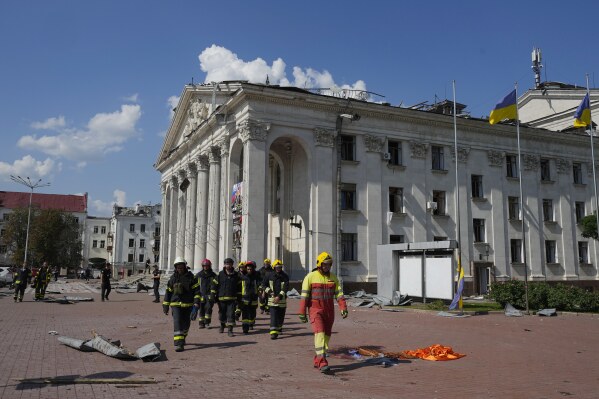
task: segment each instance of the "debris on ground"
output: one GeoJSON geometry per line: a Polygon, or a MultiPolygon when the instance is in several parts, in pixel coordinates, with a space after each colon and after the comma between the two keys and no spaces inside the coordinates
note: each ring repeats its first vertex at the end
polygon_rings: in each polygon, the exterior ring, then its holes
{"type": "Polygon", "coordinates": [[[370,308],[376,305],[381,306],[406,306],[411,304],[412,300],[406,295],[401,295],[399,291],[395,291],[391,299],[380,295],[370,294],[367,293],[363,290],[359,290],[345,295],[348,306],[355,307],[363,307],[370,308]]]}
{"type": "Polygon", "coordinates": [[[79,302],[93,302],[94,300],[93,298],[89,297],[66,296],[65,296],[61,298],[49,297],[45,298],[44,301],[47,302],[63,304],[71,304],[79,302]]]}
{"type": "Polygon", "coordinates": [[[438,316],[447,317],[461,318],[465,317],[469,317],[470,315],[463,313],[455,313],[449,312],[441,311],[437,313],[438,316]]]}
{"type": "Polygon", "coordinates": [[[287,298],[298,299],[302,298],[301,297],[300,293],[294,288],[291,289],[291,290],[287,292],[287,298]]]}
{"type": "Polygon", "coordinates": [[[437,361],[442,361],[455,360],[460,358],[466,356],[466,355],[454,352],[451,347],[436,344],[425,348],[421,348],[413,351],[404,351],[405,355],[413,356],[424,360],[437,361]]]}
{"type": "Polygon", "coordinates": [[[452,347],[436,344],[428,347],[414,350],[405,350],[397,352],[383,351],[379,346],[363,346],[356,348],[345,347],[329,351],[330,354],[345,359],[363,361],[372,364],[378,364],[386,367],[398,364],[403,360],[418,359],[433,361],[445,361],[458,359],[467,355],[454,352],[452,347]]]}
{"type": "Polygon", "coordinates": [[[58,336],[58,341],[68,346],[85,352],[98,351],[108,356],[123,360],[135,360],[140,359],[144,361],[154,361],[161,357],[160,347],[160,343],[153,343],[147,344],[132,352],[122,347],[119,340],[113,341],[109,340],[98,334],[94,333],[94,337],[88,340],[84,340],[63,336],[58,336]]]}
{"type": "Polygon", "coordinates": [[[160,382],[152,378],[86,378],[65,376],[67,377],[54,377],[32,378],[15,378],[13,379],[23,384],[154,384],[160,382]]]}
{"type": "Polygon", "coordinates": [[[557,316],[556,308],[549,308],[547,309],[542,309],[537,312],[537,315],[540,316],[557,316]]]}
{"type": "Polygon", "coordinates": [[[523,316],[522,312],[513,307],[511,304],[507,303],[505,307],[505,316],[512,317],[519,317],[523,316]]]}

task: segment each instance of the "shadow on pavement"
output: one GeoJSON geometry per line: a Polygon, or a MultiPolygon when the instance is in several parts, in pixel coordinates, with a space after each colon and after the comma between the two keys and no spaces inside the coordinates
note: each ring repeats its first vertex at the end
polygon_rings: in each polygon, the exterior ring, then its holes
{"type": "Polygon", "coordinates": [[[126,371],[110,371],[108,372],[95,373],[86,376],[78,375],[68,375],[52,377],[29,378],[21,380],[16,386],[16,390],[30,390],[43,388],[49,385],[53,386],[69,384],[73,384],[75,380],[83,378],[88,379],[122,379],[130,377],[133,373],[126,371]]]}
{"type": "Polygon", "coordinates": [[[224,349],[237,347],[247,345],[252,345],[258,342],[244,341],[235,341],[237,342],[221,343],[198,344],[196,343],[187,343],[185,351],[192,350],[197,350],[209,348],[215,348],[224,349]]]}

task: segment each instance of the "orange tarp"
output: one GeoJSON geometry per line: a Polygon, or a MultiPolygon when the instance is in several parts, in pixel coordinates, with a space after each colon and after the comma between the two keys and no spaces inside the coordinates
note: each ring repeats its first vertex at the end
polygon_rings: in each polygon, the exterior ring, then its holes
{"type": "Polygon", "coordinates": [[[437,344],[425,348],[421,348],[413,351],[403,351],[406,355],[415,357],[426,360],[435,361],[440,361],[455,360],[460,358],[466,356],[466,355],[453,352],[452,348],[447,346],[437,344]]]}

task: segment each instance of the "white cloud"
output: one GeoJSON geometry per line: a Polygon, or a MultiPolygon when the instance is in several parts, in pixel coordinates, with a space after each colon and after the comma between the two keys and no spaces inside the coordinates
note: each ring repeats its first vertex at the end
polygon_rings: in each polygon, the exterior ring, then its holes
{"type": "Polygon", "coordinates": [[[30,125],[33,129],[40,130],[59,130],[66,126],[65,116],[60,116],[58,117],[53,117],[49,118],[42,122],[34,122],[30,125]]]}
{"type": "Polygon", "coordinates": [[[130,102],[137,103],[139,98],[139,94],[137,93],[136,93],[132,95],[127,97],[124,97],[124,101],[130,102]]]}
{"type": "Polygon", "coordinates": [[[10,175],[29,177],[33,180],[52,176],[55,172],[59,172],[62,168],[62,164],[50,158],[43,161],[38,161],[30,155],[25,155],[22,159],[16,160],[11,164],[0,161],[0,176],[4,179],[8,180],[10,175]]]}
{"type": "Polygon", "coordinates": [[[119,206],[125,206],[126,200],[126,194],[123,190],[115,189],[113,192],[113,196],[114,200],[109,202],[104,202],[106,201],[92,199],[90,195],[89,201],[93,210],[93,216],[108,216],[112,215],[113,207],[115,203],[119,206]]]}
{"type": "Polygon", "coordinates": [[[261,57],[251,61],[245,61],[239,58],[236,54],[225,48],[213,44],[212,46],[207,48],[198,56],[201,70],[206,72],[205,83],[229,80],[247,80],[252,83],[265,83],[267,74],[271,85],[292,86],[303,88],[329,88],[336,87],[349,90],[366,90],[366,84],[360,79],[352,84],[337,85],[329,71],[320,72],[311,68],[303,69],[297,66],[293,67],[293,83],[287,79],[285,69],[287,64],[280,58],[275,59],[270,66],[261,57]]]}
{"type": "Polygon", "coordinates": [[[27,135],[20,138],[18,142],[19,147],[30,150],[36,150],[55,157],[81,162],[97,159],[108,153],[120,151],[126,141],[139,135],[135,127],[142,114],[140,105],[122,105],[120,110],[112,113],[99,113],[92,117],[84,129],[72,129],[62,128],[57,135],[44,135],[39,137],[35,135],[27,135]]]}
{"type": "Polygon", "coordinates": [[[180,98],[179,96],[171,96],[167,99],[167,103],[166,105],[169,109],[169,119],[173,120],[172,119],[174,115],[174,109],[178,106],[180,98]]]}

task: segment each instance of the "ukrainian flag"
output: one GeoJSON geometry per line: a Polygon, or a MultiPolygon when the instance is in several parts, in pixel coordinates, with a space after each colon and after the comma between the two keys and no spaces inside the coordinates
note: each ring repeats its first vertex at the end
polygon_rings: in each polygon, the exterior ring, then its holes
{"type": "Polygon", "coordinates": [[[516,91],[515,89],[511,92],[500,101],[491,112],[489,118],[489,124],[495,124],[506,119],[514,120],[518,117],[516,101],[516,91]]]}
{"type": "Polygon", "coordinates": [[[585,127],[591,124],[591,118],[590,105],[589,94],[587,93],[581,103],[578,107],[574,116],[575,120],[574,121],[574,127],[585,127]]]}
{"type": "Polygon", "coordinates": [[[450,305],[449,306],[449,310],[453,310],[454,309],[459,305],[460,309],[462,309],[462,294],[464,286],[464,272],[460,262],[458,258],[458,286],[456,292],[452,301],[450,305]]]}

